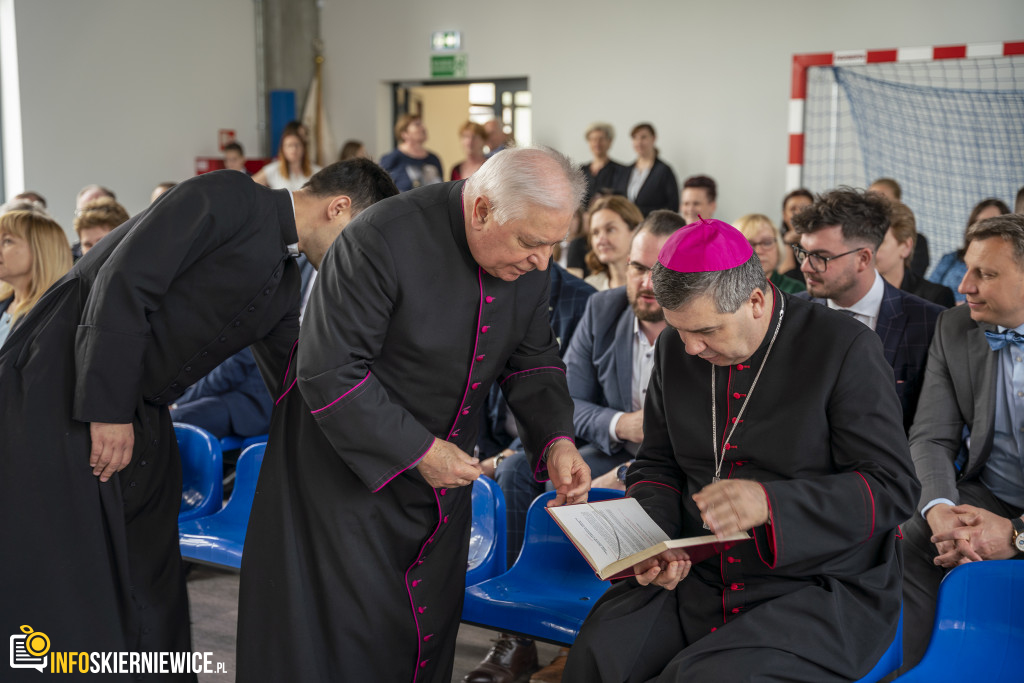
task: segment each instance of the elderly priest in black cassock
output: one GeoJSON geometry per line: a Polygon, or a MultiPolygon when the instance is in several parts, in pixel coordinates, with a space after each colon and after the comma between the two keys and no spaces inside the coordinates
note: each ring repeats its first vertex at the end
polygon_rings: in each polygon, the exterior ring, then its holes
{"type": "Polygon", "coordinates": [[[424,187],[380,203],[351,223],[327,253],[305,315],[298,347],[275,412],[246,539],[240,593],[237,664],[239,681],[297,681],[450,682],[463,596],[471,516],[471,484],[482,472],[473,453],[480,416],[492,383],[500,383],[540,478],[545,469],[559,492],[556,502],[582,502],[589,488],[589,471],[572,442],[572,405],[549,319],[547,268],[553,246],[564,239],[583,190],[582,177],[567,159],[549,149],[508,149],[490,158],[468,181],[424,187]]]}
{"type": "MultiPolygon", "coordinates": [[[[16,634],[23,623],[48,636],[55,652],[186,652],[191,649],[188,605],[178,541],[177,517],[182,495],[179,456],[167,405],[225,359],[252,343],[265,377],[279,380],[298,332],[299,272],[290,252],[301,248],[315,265],[351,217],[377,200],[398,193],[387,173],[371,162],[360,160],[328,165],[297,192],[268,190],[235,171],[215,172],[187,180],[101,240],[14,328],[0,352],[0,544],[6,554],[0,565],[0,616],[5,633],[16,634]]],[[[159,680],[196,679],[187,674],[155,676],[159,680]]],[[[7,670],[2,680],[37,672],[7,670]]]]}
{"type": "Polygon", "coordinates": [[[879,338],[855,319],[786,295],[765,281],[760,263],[740,232],[713,219],[685,226],[667,241],[653,270],[653,288],[670,326],[660,337],[645,407],[644,442],[628,475],[627,490],[672,538],[749,530],[753,538],[695,565],[680,551],[671,551],[633,567],[635,576],[612,587],[590,612],[572,649],[563,681],[574,683],[653,681],[851,681],[866,675],[893,640],[900,614],[902,558],[898,525],[912,514],[920,491],[902,427],[900,406],[879,338]]]}

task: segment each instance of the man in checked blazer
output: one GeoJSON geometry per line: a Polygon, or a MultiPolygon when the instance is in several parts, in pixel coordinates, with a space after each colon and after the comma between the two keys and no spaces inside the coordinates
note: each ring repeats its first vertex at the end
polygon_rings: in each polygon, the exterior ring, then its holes
{"type": "Polygon", "coordinates": [[[940,315],[930,353],[920,401],[910,434],[911,454],[923,488],[918,513],[905,525],[904,626],[904,671],[914,666],[925,652],[932,629],[939,583],[947,571],[961,562],[1024,557],[1024,420],[1024,215],[1009,214],[978,222],[967,231],[965,260],[968,270],[959,287],[967,302],[940,315]]]}
{"type": "Polygon", "coordinates": [[[891,286],[881,277],[875,266],[875,254],[889,227],[890,205],[884,197],[847,188],[840,188],[819,196],[815,202],[792,219],[800,240],[794,249],[805,277],[807,292],[799,295],[856,318],[876,331],[882,341],[886,358],[893,370],[896,389],[902,406],[905,429],[909,431],[917,404],[931,341],[937,318],[944,308],[891,286]]]}

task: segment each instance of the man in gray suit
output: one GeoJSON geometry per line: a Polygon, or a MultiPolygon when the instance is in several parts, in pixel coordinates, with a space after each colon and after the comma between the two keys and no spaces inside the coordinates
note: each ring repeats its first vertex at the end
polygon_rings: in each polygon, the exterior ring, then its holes
{"type": "Polygon", "coordinates": [[[912,668],[924,654],[931,632],[939,583],[948,569],[965,562],[1024,557],[1024,434],[1019,427],[1024,419],[1024,216],[1010,214],[981,221],[967,230],[965,261],[968,269],[958,289],[967,298],[966,304],[946,311],[939,318],[931,346],[920,402],[910,434],[910,447],[916,470],[923,487],[918,512],[906,525],[904,669],[912,668]]]}

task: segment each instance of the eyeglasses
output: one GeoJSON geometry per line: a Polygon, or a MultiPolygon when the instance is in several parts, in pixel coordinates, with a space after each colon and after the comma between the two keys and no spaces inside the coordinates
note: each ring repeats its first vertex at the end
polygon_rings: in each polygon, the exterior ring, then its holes
{"type": "Polygon", "coordinates": [[[816,253],[806,251],[799,244],[793,244],[792,247],[797,262],[802,265],[805,261],[809,259],[813,271],[817,273],[822,273],[826,271],[830,261],[857,252],[866,247],[857,248],[834,256],[823,256],[816,253]]]}
{"type": "Polygon", "coordinates": [[[777,244],[775,239],[767,239],[759,242],[750,241],[750,244],[753,249],[758,250],[758,249],[763,250],[768,249],[777,244]]]}

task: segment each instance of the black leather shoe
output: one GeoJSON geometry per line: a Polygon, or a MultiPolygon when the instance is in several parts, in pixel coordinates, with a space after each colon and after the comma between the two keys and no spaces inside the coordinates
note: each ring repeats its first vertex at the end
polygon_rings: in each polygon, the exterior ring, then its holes
{"type": "Polygon", "coordinates": [[[464,683],[517,683],[526,679],[531,674],[539,669],[538,655],[534,641],[501,634],[481,663],[464,677],[464,683]]]}

